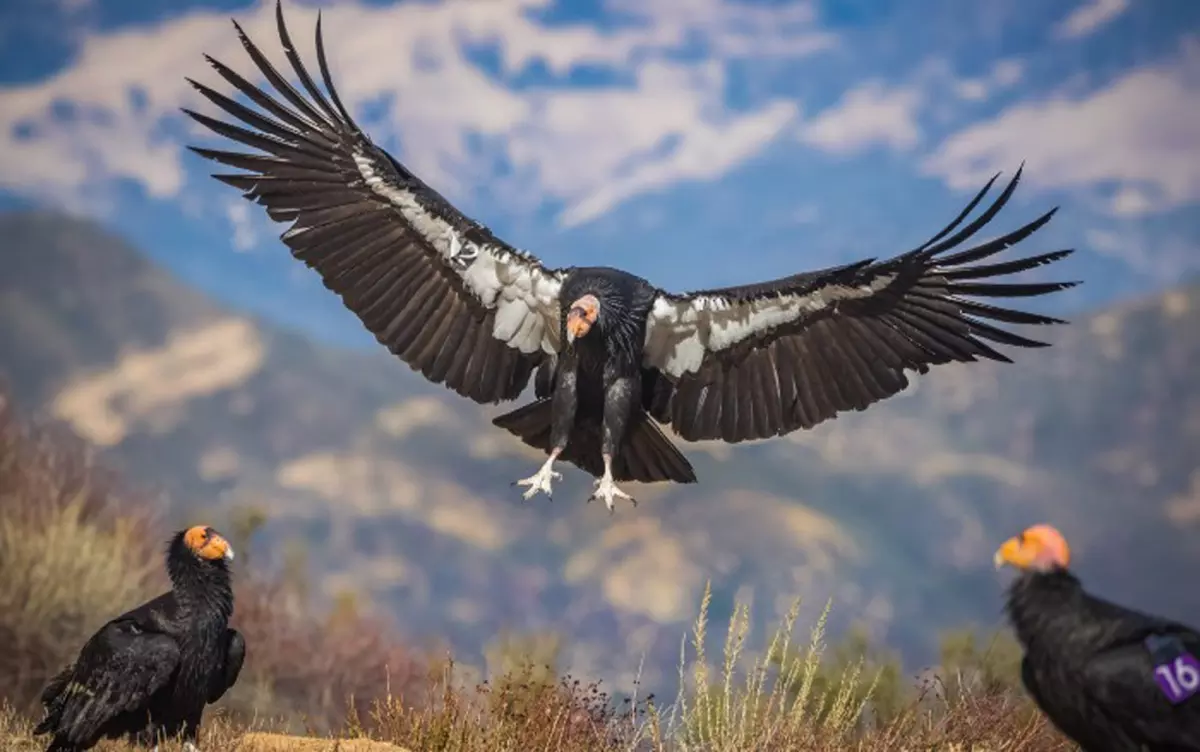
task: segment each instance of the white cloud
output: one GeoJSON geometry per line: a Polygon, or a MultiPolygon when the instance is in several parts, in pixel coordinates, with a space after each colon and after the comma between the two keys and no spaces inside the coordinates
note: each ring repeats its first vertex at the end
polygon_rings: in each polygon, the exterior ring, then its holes
{"type": "Polygon", "coordinates": [[[240,252],[248,252],[256,246],[258,238],[258,234],[255,228],[250,203],[243,200],[228,200],[225,205],[225,213],[233,232],[231,241],[234,249],[240,252]]]}
{"type": "Polygon", "coordinates": [[[565,227],[593,220],[627,198],[683,180],[714,179],[755,154],[796,116],[793,102],[773,101],[753,113],[736,116],[724,115],[723,93],[725,78],[723,65],[715,61],[689,68],[657,61],[640,66],[635,87],[596,92],[580,90],[534,96],[532,115],[514,134],[508,151],[515,163],[534,166],[545,189],[568,202],[560,220],[565,227]],[[557,155],[552,161],[541,158],[544,153],[557,155]]]}
{"type": "Polygon", "coordinates": [[[1086,0],[1054,27],[1054,37],[1061,39],[1073,39],[1087,36],[1117,18],[1129,8],[1131,0],[1086,0]]]}
{"type": "Polygon", "coordinates": [[[966,79],[954,79],[952,86],[955,93],[964,100],[979,102],[985,100],[996,91],[1014,86],[1023,77],[1024,67],[1021,61],[1013,59],[1003,59],[994,63],[988,75],[982,78],[966,79]]]}
{"type": "Polygon", "coordinates": [[[993,61],[987,72],[975,77],[964,77],[957,74],[951,61],[941,56],[933,56],[921,63],[907,81],[908,86],[925,92],[924,100],[933,104],[935,110],[940,110],[949,114],[955,110],[953,102],[944,94],[951,94],[961,100],[972,102],[984,102],[1001,90],[1012,88],[1023,79],[1025,65],[1019,58],[1003,58],[993,61]]]}
{"type": "Polygon", "coordinates": [[[916,146],[922,135],[916,119],[917,110],[923,100],[921,92],[915,86],[889,89],[877,81],[869,81],[848,92],[833,106],[823,111],[799,130],[798,136],[800,140],[819,149],[841,154],[855,153],[874,145],[884,145],[896,150],[907,150],[916,146]]]}
{"type": "MultiPolygon", "coordinates": [[[[343,100],[359,114],[365,104],[384,105],[379,119],[358,118],[376,141],[392,149],[400,139],[400,159],[446,194],[460,196],[478,182],[480,168],[466,137],[477,133],[511,160],[531,190],[568,204],[563,217],[570,222],[587,221],[630,196],[679,181],[715,178],[760,151],[796,111],[787,101],[768,101],[747,112],[728,114],[723,106],[725,61],[738,57],[803,57],[833,46],[837,39],[816,27],[811,3],[768,9],[725,0],[688,0],[670,4],[630,3],[622,9],[639,23],[608,32],[591,26],[543,26],[528,15],[549,0],[450,0],[441,4],[411,3],[385,7],[343,1],[323,11],[327,51],[343,100]],[[537,60],[559,75],[582,63],[609,65],[623,73],[625,82],[614,86],[571,88],[561,85],[515,90],[466,59],[463,45],[496,42],[506,76],[537,60]],[[712,56],[703,63],[682,63],[669,53],[697,39],[704,40],[712,56]],[[672,150],[654,151],[665,140],[678,141],[672,150]]],[[[79,203],[86,194],[103,194],[116,177],[136,181],[154,198],[178,198],[187,180],[178,130],[180,106],[214,112],[183,80],[185,76],[228,89],[200,57],[206,52],[246,74],[253,70],[224,12],[194,11],[161,24],[99,33],[86,37],[70,66],[48,80],[0,90],[0,186],[62,204],[79,203]],[[54,104],[65,100],[87,115],[66,120],[52,116],[54,104]]],[[[235,14],[239,21],[276,64],[285,64],[275,36],[272,1],[235,14]]],[[[291,3],[286,9],[291,32],[305,60],[311,60],[315,9],[291,3]]],[[[204,131],[189,123],[190,142],[204,131]]]]}
{"type": "Polygon", "coordinates": [[[1089,249],[1101,255],[1120,260],[1135,272],[1159,284],[1170,285],[1177,284],[1183,276],[1200,269],[1200,244],[1195,239],[1178,236],[1163,237],[1144,232],[1135,226],[1127,225],[1105,229],[1094,228],[1087,231],[1084,236],[1089,249]]]}
{"type": "Polygon", "coordinates": [[[773,6],[756,6],[742,2],[722,2],[718,0],[673,0],[669,2],[647,2],[643,0],[611,0],[610,5],[614,10],[643,19],[654,29],[659,29],[658,41],[683,42],[687,34],[697,34],[708,42],[718,57],[752,58],[757,57],[796,58],[831,49],[839,45],[836,35],[819,30],[814,2],[804,0],[773,6]]]}
{"type": "Polygon", "coordinates": [[[1135,216],[1151,212],[1155,207],[1154,198],[1144,189],[1136,186],[1124,185],[1114,194],[1109,202],[1109,211],[1115,216],[1135,216]]]}
{"type": "Polygon", "coordinates": [[[1134,70],[1084,97],[1059,96],[1017,104],[990,121],[977,123],[949,137],[923,164],[925,172],[943,177],[952,188],[967,189],[977,186],[997,171],[1009,171],[1025,159],[1027,183],[1046,189],[1086,188],[1106,191],[1109,212],[1126,218],[1200,202],[1200,164],[1193,155],[1200,153],[1200,45],[1191,43],[1178,58],[1158,66],[1134,70]]]}
{"type": "Polygon", "coordinates": [[[988,92],[988,87],[985,81],[978,79],[962,79],[954,83],[954,88],[957,95],[961,98],[970,101],[981,101],[987,98],[988,92]]]}
{"type": "Polygon", "coordinates": [[[998,88],[1005,88],[1013,86],[1022,79],[1024,72],[1024,65],[1020,60],[1012,59],[1003,59],[995,62],[989,75],[992,85],[998,88]]]}
{"type": "Polygon", "coordinates": [[[519,134],[511,150],[515,159],[536,158],[537,151],[548,147],[563,158],[541,166],[541,175],[546,187],[570,200],[560,220],[564,226],[580,225],[597,217],[629,197],[684,180],[715,179],[752,156],[793,121],[798,110],[793,102],[775,101],[750,114],[733,117],[720,115],[724,75],[720,66],[714,63],[691,71],[656,62],[641,69],[637,89],[600,96],[581,92],[550,97],[539,107],[533,125],[519,134]],[[579,173],[606,176],[602,182],[580,185],[579,173]]]}

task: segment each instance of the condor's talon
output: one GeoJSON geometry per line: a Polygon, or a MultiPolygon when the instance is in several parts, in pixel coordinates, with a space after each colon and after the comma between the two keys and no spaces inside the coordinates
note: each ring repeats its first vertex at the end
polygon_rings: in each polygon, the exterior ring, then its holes
{"type": "Polygon", "coordinates": [[[618,487],[615,483],[609,472],[595,482],[595,488],[588,501],[595,499],[603,500],[611,515],[615,511],[615,499],[619,498],[627,500],[634,506],[638,505],[636,499],[618,487]]]}
{"type": "Polygon", "coordinates": [[[562,477],[561,473],[552,470],[552,465],[555,457],[551,457],[537,472],[527,478],[515,481],[512,485],[517,486],[528,486],[528,489],[521,494],[525,500],[529,500],[539,492],[544,492],[552,501],[552,481],[560,480],[562,477]]]}

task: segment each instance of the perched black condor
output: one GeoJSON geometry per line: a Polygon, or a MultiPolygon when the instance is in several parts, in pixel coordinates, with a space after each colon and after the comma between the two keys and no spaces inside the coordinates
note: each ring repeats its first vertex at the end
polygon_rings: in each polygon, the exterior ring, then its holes
{"type": "Polygon", "coordinates": [[[1119,606],[1089,594],[1069,569],[1069,546],[1058,531],[1047,525],[1036,525],[1004,543],[995,554],[996,567],[1013,566],[1021,572],[1008,590],[1007,613],[1025,653],[1021,667],[1024,686],[1053,724],[1088,752],[1169,752],[1200,751],[1200,634],[1186,625],[1119,606]]]}
{"type": "Polygon", "coordinates": [[[129,737],[137,743],[148,744],[181,735],[189,749],[194,749],[204,706],[219,699],[236,681],[246,653],[242,636],[227,625],[234,606],[229,565],[234,553],[227,541],[210,527],[198,526],[175,533],[168,546],[166,561],[172,590],[106,623],[84,645],[76,661],[53,678],[41,695],[46,714],[35,730],[35,735],[52,734],[47,752],[72,752],[89,749],[103,738],[129,737]]]}
{"type": "Polygon", "coordinates": [[[617,480],[695,482],[693,467],[658,426],[670,424],[680,439],[735,442],[781,436],[897,394],[907,386],[906,369],[924,374],[932,364],[980,359],[1010,360],[990,345],[1045,346],[989,323],[1037,325],[1061,321],[969,299],[1043,296],[1075,283],[1019,281],[996,283],[994,277],[1023,272],[1068,256],[1068,249],[1000,262],[989,259],[1042,228],[1055,210],[986,242],[960,249],[998,213],[1016,189],[1020,170],[987,210],[958,230],[998,177],[994,177],[948,227],[914,250],[880,261],[873,258],[754,284],[675,295],[623,270],[604,267],[550,268],[473,221],[366,136],[343,105],[329,74],[318,17],[315,45],[324,94],[302,63],[276,4],[278,34],[302,95],[233,22],[248,56],[277,93],[274,97],[214,58],[206,58],[217,73],[248,105],[188,78],[201,95],[248,128],[185,109],[188,115],[225,139],[256,149],[259,155],[191,146],[202,157],[247,172],[213,175],[264,207],[269,218],[291,224],[281,237],[294,256],[316,271],[379,342],[423,376],[481,404],[516,400],[534,377],[534,401],[492,421],[550,456],[537,472],[515,483],[528,487],[524,498],[552,490],[555,461],[569,462],[597,478],[593,495],[612,509],[615,498],[634,499],[615,484],[617,480]]]}

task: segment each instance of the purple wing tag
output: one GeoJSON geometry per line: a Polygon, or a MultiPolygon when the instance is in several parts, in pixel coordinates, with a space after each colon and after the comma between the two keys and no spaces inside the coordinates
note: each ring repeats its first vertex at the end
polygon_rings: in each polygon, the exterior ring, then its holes
{"type": "Polygon", "coordinates": [[[1152,656],[1155,666],[1154,675],[1159,686],[1171,703],[1177,704],[1186,700],[1200,691],[1200,661],[1185,649],[1181,641],[1176,636],[1163,636],[1155,635],[1146,639],[1145,644],[1152,656]]]}

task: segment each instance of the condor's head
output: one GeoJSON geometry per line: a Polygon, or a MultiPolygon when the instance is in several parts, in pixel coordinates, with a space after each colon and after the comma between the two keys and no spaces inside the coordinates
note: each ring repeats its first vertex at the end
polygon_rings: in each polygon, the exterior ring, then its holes
{"type": "Polygon", "coordinates": [[[197,525],[178,532],[174,537],[170,546],[169,558],[181,564],[186,563],[204,566],[226,566],[234,557],[233,549],[226,539],[211,527],[204,525],[197,525]]]}
{"type": "Polygon", "coordinates": [[[600,317],[601,305],[599,298],[593,294],[589,293],[581,296],[569,306],[566,319],[566,336],[569,344],[573,344],[575,340],[584,338],[594,329],[599,329],[597,323],[600,317]]]}
{"type": "Polygon", "coordinates": [[[227,619],[232,612],[233,602],[231,575],[229,564],[234,557],[233,548],[225,538],[208,525],[197,525],[177,532],[171,539],[167,555],[167,570],[176,598],[194,613],[204,613],[219,619],[227,619]]]}
{"type": "Polygon", "coordinates": [[[1022,572],[1048,573],[1067,569],[1070,562],[1070,549],[1065,539],[1060,532],[1050,525],[1038,524],[1027,529],[1019,535],[1005,541],[994,554],[994,563],[997,569],[1010,566],[1022,572]]]}

